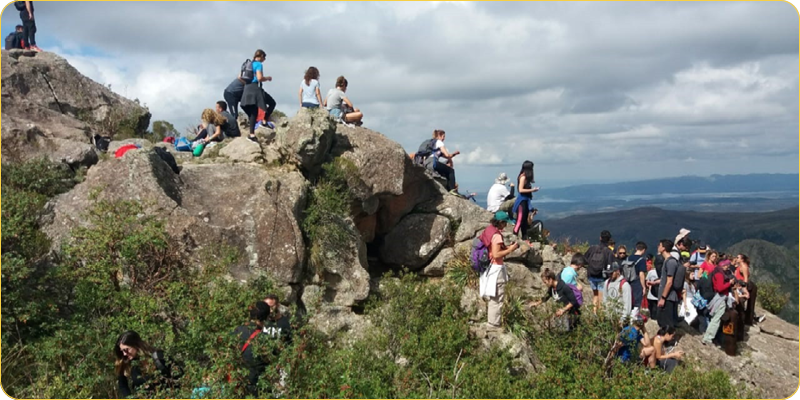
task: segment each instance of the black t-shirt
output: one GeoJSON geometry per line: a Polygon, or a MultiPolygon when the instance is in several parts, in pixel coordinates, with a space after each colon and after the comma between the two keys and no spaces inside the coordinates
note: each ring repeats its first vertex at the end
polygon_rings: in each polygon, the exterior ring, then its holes
{"type": "Polygon", "coordinates": [[[254,357],[253,348],[255,344],[263,344],[270,338],[263,333],[262,329],[250,324],[237,327],[233,333],[239,340],[239,351],[243,347],[254,332],[258,331],[260,332],[250,340],[250,344],[242,353],[242,357],[245,363],[249,367],[262,367],[267,365],[267,361],[259,357],[254,357]]]}
{"type": "Polygon", "coordinates": [[[226,119],[225,123],[221,125],[221,130],[225,137],[237,137],[241,136],[237,121],[235,119],[228,111],[222,111],[220,114],[226,119]]]}
{"type": "Polygon", "coordinates": [[[292,330],[288,316],[283,315],[276,321],[271,320],[266,323],[264,329],[264,334],[271,339],[280,339],[286,343],[291,343],[292,337],[292,330]]]}
{"type": "Polygon", "coordinates": [[[601,244],[590,247],[584,255],[588,264],[587,271],[588,276],[594,278],[603,278],[603,271],[609,266],[616,262],[616,258],[611,250],[605,244],[601,244]]]}
{"type": "Polygon", "coordinates": [[[576,314],[580,314],[580,306],[571,288],[559,278],[555,289],[549,287],[544,298],[543,297],[543,302],[553,298],[565,305],[572,304],[572,307],[569,313],[576,314]]]}

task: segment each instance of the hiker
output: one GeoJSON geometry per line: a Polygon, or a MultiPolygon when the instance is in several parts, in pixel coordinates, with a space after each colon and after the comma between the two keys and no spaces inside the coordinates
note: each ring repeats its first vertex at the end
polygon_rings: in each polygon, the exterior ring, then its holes
{"type": "Polygon", "coordinates": [[[436,129],[433,133],[433,139],[435,139],[433,146],[433,169],[447,180],[446,189],[453,194],[457,194],[455,172],[453,166],[452,159],[461,153],[458,151],[451,153],[448,151],[444,144],[444,140],[446,139],[446,134],[444,130],[436,129]]]}
{"type": "Polygon", "coordinates": [[[241,136],[240,130],[235,116],[234,116],[227,110],[228,104],[224,101],[219,100],[215,106],[215,111],[225,119],[225,122],[221,125],[221,129],[225,137],[232,138],[241,136]]]}
{"type": "Polygon", "coordinates": [[[119,398],[126,398],[139,391],[152,391],[170,384],[170,381],[174,378],[171,367],[166,361],[163,351],[156,349],[141,339],[138,333],[134,331],[127,331],[119,336],[114,348],[115,358],[115,371],[117,378],[119,398]]]}
{"type": "Polygon", "coordinates": [[[259,49],[254,54],[252,62],[244,64],[240,76],[246,83],[242,94],[241,105],[248,117],[250,130],[248,138],[253,141],[257,141],[255,134],[255,130],[256,124],[260,122],[274,129],[274,124],[268,121],[270,116],[275,109],[276,103],[274,99],[260,87],[262,82],[272,81],[272,77],[264,75],[264,68],[263,64],[266,58],[266,54],[263,50],[259,49]],[[259,121],[259,110],[264,110],[264,116],[259,121]]]}
{"type": "Polygon", "coordinates": [[[247,394],[258,398],[258,381],[261,374],[265,371],[268,364],[267,360],[260,356],[256,356],[253,351],[253,345],[265,345],[269,338],[267,335],[263,335],[266,322],[270,315],[270,308],[264,301],[259,301],[249,307],[249,322],[236,328],[232,334],[238,338],[243,364],[249,370],[248,381],[246,388],[247,394]]]}
{"type": "Polygon", "coordinates": [[[234,121],[238,121],[238,110],[240,101],[241,101],[245,85],[246,84],[240,75],[230,83],[223,92],[223,97],[229,108],[229,113],[234,117],[234,121]]]}
{"type": "Polygon", "coordinates": [[[541,274],[541,278],[546,288],[546,293],[543,298],[535,302],[531,303],[531,307],[537,307],[552,298],[564,305],[556,311],[554,315],[557,318],[556,325],[565,331],[569,331],[575,328],[579,324],[580,310],[580,304],[572,288],[564,282],[556,277],[555,273],[547,267],[541,274]]]}
{"type": "Polygon", "coordinates": [[[513,232],[523,238],[527,238],[527,233],[529,226],[528,215],[534,208],[532,202],[532,193],[539,191],[539,187],[533,187],[532,184],[535,183],[534,176],[534,163],[528,160],[523,162],[518,178],[517,187],[519,193],[512,208],[512,214],[516,215],[516,223],[513,232]]]}
{"type": "Polygon", "coordinates": [[[600,233],[600,243],[591,247],[585,252],[584,256],[587,262],[587,274],[591,289],[593,293],[593,302],[594,312],[597,313],[601,304],[601,297],[600,293],[603,289],[603,286],[606,276],[608,270],[614,262],[614,254],[608,245],[612,236],[609,231],[605,230],[600,233]]]}
{"type": "Polygon", "coordinates": [[[284,305],[280,304],[278,295],[271,293],[265,297],[263,301],[269,306],[271,310],[278,310],[282,315],[289,316],[289,310],[284,305]]]}
{"type": "Polygon", "coordinates": [[[647,265],[645,255],[647,250],[647,246],[644,242],[640,241],[635,244],[635,253],[629,256],[622,264],[622,270],[623,276],[631,286],[633,300],[631,313],[632,316],[640,313],[642,305],[647,289],[646,285],[647,265]]]}
{"type": "Polygon", "coordinates": [[[504,299],[505,286],[508,279],[508,274],[503,262],[505,257],[520,246],[515,242],[507,247],[503,240],[502,232],[506,227],[509,222],[513,222],[505,211],[497,211],[491,221],[491,226],[486,229],[482,235],[481,240],[485,239],[483,235],[491,235],[488,241],[489,247],[490,267],[480,275],[480,297],[489,297],[487,313],[488,315],[487,325],[492,328],[497,328],[501,327],[502,310],[504,299]]]}
{"type": "Polygon", "coordinates": [[[672,241],[668,239],[662,239],[659,244],[658,251],[664,258],[660,284],[658,292],[659,296],[658,305],[658,322],[660,327],[675,327],[678,321],[678,304],[681,298],[686,269],[670,254],[669,250],[674,246],[672,241]]]}
{"type": "Polygon", "coordinates": [[[645,283],[646,289],[646,297],[648,305],[649,317],[651,319],[657,319],[658,311],[657,302],[658,304],[658,288],[660,284],[660,278],[658,271],[653,262],[654,258],[652,254],[648,254],[646,281],[645,283]]]}
{"type": "MultiPolygon", "coordinates": [[[[709,312],[709,304],[713,299],[715,293],[711,279],[710,273],[708,273],[704,270],[701,270],[700,278],[694,281],[695,291],[690,299],[697,312],[699,322],[698,323],[698,329],[701,334],[705,333],[709,325],[711,316],[709,312]]],[[[717,252],[709,252],[706,258],[707,263],[712,256],[716,257],[717,252]]]]}
{"type": "Polygon", "coordinates": [[[568,284],[575,286],[579,291],[583,291],[583,287],[578,281],[578,270],[586,265],[586,261],[582,253],[575,253],[572,258],[570,264],[564,268],[561,272],[559,276],[561,280],[568,284]]]}
{"type": "Polygon", "coordinates": [[[654,369],[656,363],[654,355],[655,349],[651,343],[651,339],[646,331],[644,321],[642,317],[638,315],[632,318],[630,325],[622,329],[619,336],[620,347],[617,354],[621,362],[629,362],[633,354],[638,354],[639,359],[654,369]],[[638,349],[641,344],[641,350],[638,349]]]}
{"type": "Polygon", "coordinates": [[[505,173],[501,173],[490,188],[487,195],[487,211],[494,212],[498,211],[503,202],[514,198],[514,183],[509,183],[509,179],[505,173]],[[505,186],[510,185],[510,189],[505,186]]]}
{"type": "MultiPolygon", "coordinates": [[[[283,311],[283,306],[279,303],[277,295],[273,294],[268,294],[264,301],[270,308],[271,312],[269,317],[265,322],[263,330],[264,335],[273,340],[280,341],[280,344],[273,344],[273,355],[277,358],[285,346],[289,345],[292,341],[292,329],[289,318],[288,313],[283,311]]],[[[285,387],[288,374],[281,366],[278,366],[279,376],[279,384],[281,388],[285,387]]]]}
{"type": "Polygon", "coordinates": [[[459,186],[457,182],[455,185],[455,190],[451,193],[457,196],[466,200],[471,200],[476,203],[475,197],[477,196],[477,192],[470,192],[468,191],[463,194],[459,191],[459,186]]]}
{"type": "Polygon", "coordinates": [[[764,320],[765,316],[755,317],[755,306],[757,295],[757,286],[751,278],[750,269],[750,260],[748,256],[740,253],[737,256],[735,260],[735,278],[745,283],[745,288],[748,294],[744,319],[744,324],[751,326],[757,321],[759,323],[764,320]]]}
{"type": "Polygon", "coordinates": [[[21,48],[38,52],[44,51],[36,45],[35,35],[37,31],[34,13],[34,8],[33,1],[15,1],[15,8],[20,11],[20,16],[23,28],[22,33],[21,48]]]}
{"type": "Polygon", "coordinates": [[[708,251],[708,246],[705,244],[698,244],[697,248],[691,255],[689,259],[690,266],[690,270],[694,276],[695,280],[699,279],[702,272],[701,266],[705,261],[708,251]]]}
{"type": "Polygon", "coordinates": [[[336,81],[335,88],[329,90],[323,104],[326,108],[331,116],[338,120],[348,123],[353,123],[360,127],[363,118],[363,114],[359,109],[354,107],[350,100],[345,95],[348,85],[347,79],[343,76],[339,76],[336,81]]]}
{"type": "Polygon", "coordinates": [[[716,267],[719,261],[719,254],[715,251],[711,250],[713,251],[707,252],[706,256],[703,262],[700,267],[701,275],[704,273],[710,275],[716,267]]]}
{"type": "Polygon", "coordinates": [[[301,108],[319,108],[322,103],[319,80],[320,75],[319,71],[316,67],[310,66],[305,73],[303,81],[301,81],[299,96],[300,104],[301,108]]]}
{"type": "Polygon", "coordinates": [[[200,141],[205,144],[212,142],[221,142],[224,138],[222,131],[222,127],[227,121],[223,116],[214,110],[210,109],[205,109],[201,115],[201,126],[202,128],[195,139],[195,142],[200,141]]]}
{"type": "Polygon", "coordinates": [[[632,299],[631,286],[622,276],[619,263],[611,266],[609,279],[605,280],[603,300],[605,310],[610,315],[615,315],[620,318],[620,322],[623,326],[627,320],[632,308],[632,299]]]}
{"type": "Polygon", "coordinates": [[[711,318],[702,340],[702,344],[711,344],[719,331],[720,323],[723,316],[728,308],[732,303],[729,296],[731,287],[735,282],[735,277],[726,278],[725,274],[730,266],[730,262],[726,260],[718,265],[710,275],[711,280],[715,294],[711,301],[709,301],[708,307],[708,311],[711,318]]]}
{"type": "Polygon", "coordinates": [[[657,365],[668,373],[671,373],[678,365],[684,354],[682,351],[672,351],[674,347],[667,352],[665,348],[665,343],[672,341],[675,336],[676,330],[674,326],[669,327],[662,327],[659,331],[655,339],[653,344],[655,356],[654,359],[657,365]]]}
{"type": "Polygon", "coordinates": [[[23,26],[21,25],[17,25],[14,32],[10,33],[5,40],[5,50],[21,49],[22,47],[23,26]]]}

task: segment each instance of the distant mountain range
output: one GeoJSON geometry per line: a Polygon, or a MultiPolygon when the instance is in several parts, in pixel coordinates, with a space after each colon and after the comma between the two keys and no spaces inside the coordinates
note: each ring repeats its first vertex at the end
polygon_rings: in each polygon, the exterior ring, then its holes
{"type": "Polygon", "coordinates": [[[796,207],[772,212],[756,213],[725,213],[665,210],[660,208],[648,207],[622,211],[575,215],[560,219],[545,220],[545,226],[551,233],[551,240],[569,239],[573,242],[587,241],[592,244],[596,243],[602,230],[609,230],[618,244],[624,244],[630,247],[640,240],[648,244],[648,252],[654,253],[659,240],[665,238],[673,239],[682,227],[692,231],[690,237],[701,240],[714,248],[730,253],[742,252],[751,256],[755,278],[780,284],[787,293],[791,293],[791,303],[780,315],[792,323],[798,323],[798,220],[800,208],[796,207]]]}

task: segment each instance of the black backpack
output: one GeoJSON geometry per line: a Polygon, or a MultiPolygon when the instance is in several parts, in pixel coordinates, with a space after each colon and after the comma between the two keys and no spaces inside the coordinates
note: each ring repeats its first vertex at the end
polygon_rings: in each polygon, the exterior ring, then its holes
{"type": "Polygon", "coordinates": [[[417,152],[415,155],[414,160],[415,164],[420,165],[424,165],[427,158],[431,156],[435,152],[434,147],[437,139],[428,139],[421,143],[417,152]]]}
{"type": "Polygon", "coordinates": [[[20,11],[26,10],[25,1],[15,1],[15,8],[20,11]]]}
{"type": "Polygon", "coordinates": [[[611,251],[606,245],[594,245],[587,252],[588,256],[586,258],[587,264],[587,271],[589,276],[596,277],[602,275],[607,267],[606,260],[607,262],[606,251],[610,252],[611,251]]]}
{"type": "Polygon", "coordinates": [[[252,60],[248,59],[241,65],[240,75],[241,79],[247,84],[251,83],[253,81],[254,75],[252,60]]]}
{"type": "Polygon", "coordinates": [[[5,49],[8,50],[19,48],[17,44],[17,37],[16,32],[11,32],[5,39],[5,49]]]}

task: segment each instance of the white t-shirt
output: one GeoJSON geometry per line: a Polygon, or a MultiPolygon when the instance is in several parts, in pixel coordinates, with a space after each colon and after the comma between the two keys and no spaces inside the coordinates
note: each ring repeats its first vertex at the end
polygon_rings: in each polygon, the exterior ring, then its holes
{"type": "MultiPolygon", "coordinates": [[[[434,151],[438,152],[441,147],[444,147],[444,144],[442,140],[437,140],[434,145],[434,151]]],[[[441,153],[438,153],[439,159],[438,157],[438,162],[446,164],[448,161],[448,159],[442,156],[441,153]]]]}
{"type": "Polygon", "coordinates": [[[495,182],[490,189],[487,196],[487,210],[491,212],[496,212],[505,199],[510,193],[510,191],[505,185],[496,183],[495,182]]]}
{"type": "Polygon", "coordinates": [[[316,91],[320,86],[318,81],[315,79],[310,80],[310,85],[306,85],[305,80],[301,80],[301,88],[303,91],[302,102],[306,103],[310,103],[319,105],[319,101],[317,100],[316,91]]]}
{"type": "MultiPolygon", "coordinates": [[[[657,270],[653,269],[646,274],[646,281],[650,282],[658,280],[658,276],[656,271],[657,270]]],[[[649,300],[653,300],[657,301],[658,299],[659,298],[651,294],[650,288],[648,288],[647,293],[647,299],[649,300]]]]}

